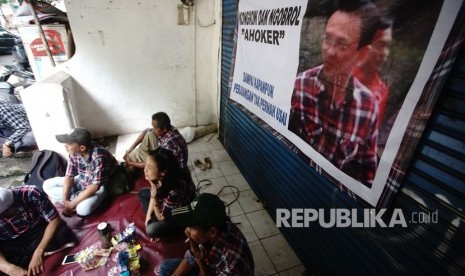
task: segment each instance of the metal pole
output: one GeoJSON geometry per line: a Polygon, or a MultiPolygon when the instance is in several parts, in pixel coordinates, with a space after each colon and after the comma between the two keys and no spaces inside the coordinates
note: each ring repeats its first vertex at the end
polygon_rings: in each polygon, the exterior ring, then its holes
{"type": "Polygon", "coordinates": [[[38,27],[40,36],[46,52],[48,57],[49,57],[52,67],[55,67],[55,62],[52,55],[49,47],[43,30],[38,18],[36,11],[33,6],[32,3],[32,1],[28,1],[28,4],[30,8],[32,14],[34,18],[35,23],[38,27]]]}

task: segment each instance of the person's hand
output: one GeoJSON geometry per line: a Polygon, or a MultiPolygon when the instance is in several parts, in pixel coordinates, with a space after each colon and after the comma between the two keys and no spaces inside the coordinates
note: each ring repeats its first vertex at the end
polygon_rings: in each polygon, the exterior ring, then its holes
{"type": "Polygon", "coordinates": [[[201,244],[197,244],[196,242],[191,239],[189,239],[190,247],[190,251],[192,255],[195,259],[197,263],[203,261],[206,255],[206,251],[205,247],[201,244]]]}
{"type": "Polygon", "coordinates": [[[124,156],[123,155],[123,159],[124,161],[126,166],[128,166],[128,164],[130,160],[129,159],[128,152],[127,150],[124,156]]]}
{"type": "Polygon", "coordinates": [[[10,147],[5,144],[3,144],[2,151],[3,157],[8,158],[12,157],[13,155],[13,153],[10,147]]]}
{"type": "Polygon", "coordinates": [[[39,249],[36,249],[30,261],[27,273],[28,276],[33,276],[38,275],[44,271],[43,263],[44,259],[43,254],[43,250],[39,249]]]}
{"type": "Polygon", "coordinates": [[[27,275],[27,270],[15,265],[11,265],[7,271],[6,272],[7,275],[16,276],[23,276],[27,275]]]}
{"type": "Polygon", "coordinates": [[[75,212],[75,208],[73,204],[69,200],[65,200],[63,201],[64,209],[62,213],[65,217],[70,217],[74,216],[75,212]]]}

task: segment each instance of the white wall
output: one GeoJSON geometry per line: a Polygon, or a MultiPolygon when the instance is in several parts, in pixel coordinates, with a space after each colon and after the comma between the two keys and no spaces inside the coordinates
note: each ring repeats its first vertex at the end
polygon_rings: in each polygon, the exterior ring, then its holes
{"type": "Polygon", "coordinates": [[[76,54],[66,65],[64,70],[75,80],[75,106],[80,125],[89,128],[95,136],[103,136],[134,132],[150,126],[150,117],[154,112],[165,111],[170,116],[174,125],[178,127],[204,125],[217,122],[218,107],[217,102],[218,95],[219,37],[221,32],[219,0],[196,0],[195,6],[191,8],[189,25],[177,25],[177,5],[182,2],[174,0],[103,1],[85,0],[75,1],[67,0],[65,3],[76,46],[76,54]]]}

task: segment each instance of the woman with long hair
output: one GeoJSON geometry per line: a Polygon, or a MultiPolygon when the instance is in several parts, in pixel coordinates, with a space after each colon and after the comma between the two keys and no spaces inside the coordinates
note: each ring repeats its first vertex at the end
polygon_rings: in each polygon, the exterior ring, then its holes
{"type": "Polygon", "coordinates": [[[151,238],[152,243],[157,238],[161,237],[178,229],[183,230],[176,225],[174,221],[170,219],[172,209],[185,206],[192,200],[193,196],[191,186],[186,180],[178,166],[174,157],[171,151],[163,148],[158,148],[150,152],[146,159],[144,171],[145,179],[149,181],[151,186],[150,188],[142,189],[139,193],[139,198],[146,214],[145,224],[146,226],[146,232],[151,238]]]}

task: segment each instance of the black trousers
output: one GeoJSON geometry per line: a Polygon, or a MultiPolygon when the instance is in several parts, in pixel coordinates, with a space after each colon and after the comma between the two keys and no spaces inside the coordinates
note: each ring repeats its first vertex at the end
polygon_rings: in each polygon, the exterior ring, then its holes
{"type": "MultiPolygon", "coordinates": [[[[146,231],[147,235],[151,237],[162,237],[174,232],[182,231],[184,229],[179,226],[172,220],[169,217],[164,220],[160,221],[154,215],[147,224],[146,231]]],[[[145,188],[140,190],[138,194],[139,199],[144,210],[144,214],[147,214],[149,202],[150,202],[150,188],[145,188]]]]}

